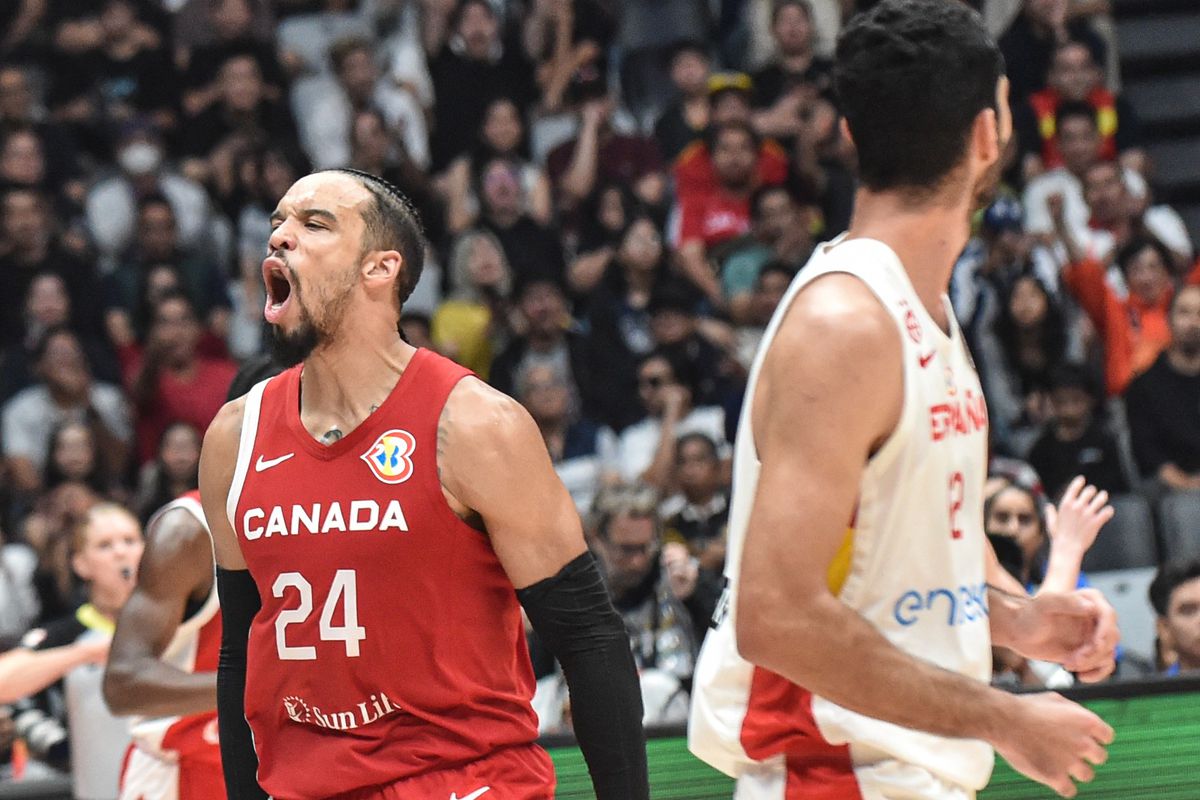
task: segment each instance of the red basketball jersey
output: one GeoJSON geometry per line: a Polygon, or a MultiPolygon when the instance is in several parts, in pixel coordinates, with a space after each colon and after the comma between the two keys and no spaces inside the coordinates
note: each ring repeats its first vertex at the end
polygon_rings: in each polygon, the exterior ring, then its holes
{"type": "MultiPolygon", "coordinates": [[[[329,447],[315,441],[299,418],[301,367],[296,367],[255,387],[247,397],[241,442],[226,509],[263,602],[250,630],[245,708],[259,759],[258,783],[277,800],[334,796],[472,762],[500,749],[534,742],[538,726],[531,704],[534,682],[515,593],[486,536],[463,523],[446,503],[436,468],[437,421],[451,389],[470,372],[432,352],[418,349],[386,401],[357,428],[329,447]]],[[[543,758],[546,781],[554,780],[549,758],[543,758]]]]}

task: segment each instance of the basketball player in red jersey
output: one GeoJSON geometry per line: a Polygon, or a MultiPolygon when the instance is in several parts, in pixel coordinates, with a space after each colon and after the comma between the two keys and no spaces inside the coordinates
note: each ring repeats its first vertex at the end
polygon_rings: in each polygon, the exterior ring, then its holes
{"type": "Polygon", "coordinates": [[[221,627],[213,567],[213,551],[197,492],[191,492],[166,506],[147,524],[145,548],[138,572],[138,584],[119,616],[104,679],[104,698],[114,714],[136,717],[131,723],[133,739],[122,774],[120,797],[124,800],[204,800],[225,797],[218,746],[216,708],[216,673],[221,627]]]}
{"type": "Polygon", "coordinates": [[[1017,696],[989,687],[992,642],[1064,666],[1089,681],[1111,674],[1117,634],[1112,608],[1093,590],[1030,596],[1002,571],[984,536],[982,507],[987,453],[987,415],[978,379],[945,295],[953,268],[969,237],[971,213],[996,186],[1001,157],[1012,130],[1002,58],[976,13],[952,0],[884,0],[849,22],[838,40],[835,78],[846,128],[858,151],[860,187],[849,233],[819,248],[780,304],[752,370],[735,459],[729,550],[730,612],[707,637],[697,668],[690,736],[692,750],[738,779],[738,800],[775,798],[968,800],[987,783],[997,750],[1014,768],[1070,798],[1104,760],[1114,731],[1093,713],[1052,693],[1017,696]]]}
{"type": "Polygon", "coordinates": [[[267,321],[274,327],[276,355],[295,366],[224,407],[204,437],[199,484],[215,547],[224,627],[218,685],[221,748],[229,798],[448,798],[452,800],[544,800],[553,796],[553,768],[536,743],[536,719],[530,704],[534,686],[518,601],[563,666],[571,693],[576,734],[601,800],[648,798],[641,700],[627,637],[586,548],[571,498],[556,476],[537,429],[523,408],[445,358],[407,345],[398,334],[400,308],[420,276],[424,246],[414,211],[394,187],[371,175],[336,169],[303,177],[276,208],[264,271],[267,321]]]}

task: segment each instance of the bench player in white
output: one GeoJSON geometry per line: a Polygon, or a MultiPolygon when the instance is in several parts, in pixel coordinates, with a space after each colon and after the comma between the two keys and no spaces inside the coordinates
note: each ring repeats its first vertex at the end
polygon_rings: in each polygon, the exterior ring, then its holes
{"type": "Polygon", "coordinates": [[[969,236],[969,215],[996,186],[1000,159],[1012,130],[1002,58],[974,12],[950,0],[885,0],[850,23],[839,40],[835,76],[848,132],[857,146],[862,186],[849,233],[819,248],[778,307],[752,369],[736,446],[724,612],[706,640],[696,672],[689,740],[693,753],[738,779],[737,800],[968,799],[988,782],[996,749],[1018,770],[1069,798],[1104,759],[1113,731],[1091,712],[1054,694],[1015,696],[989,687],[992,643],[1065,666],[1089,681],[1111,673],[1117,634],[1113,609],[1096,592],[1042,593],[1031,599],[999,566],[984,536],[982,506],[987,454],[987,412],[977,376],[945,295],[953,265],[969,236]]]}

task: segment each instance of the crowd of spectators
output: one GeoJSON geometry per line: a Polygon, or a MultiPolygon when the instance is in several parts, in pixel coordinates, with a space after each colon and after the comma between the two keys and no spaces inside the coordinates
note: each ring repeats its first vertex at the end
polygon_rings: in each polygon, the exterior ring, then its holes
{"type": "MultiPolygon", "coordinates": [[[[405,337],[457,360],[528,407],[587,526],[643,672],[649,720],[680,720],[693,665],[721,588],[731,455],[746,377],[768,320],[816,245],[846,230],[855,200],[854,151],[841,126],[830,58],[839,24],[866,0],[17,0],[0,6],[0,650],[18,654],[59,640],[33,635],[86,605],[110,620],[120,598],[97,593],[84,557],[93,509],[126,508],[142,523],[166,500],[195,486],[200,440],[241,364],[265,351],[260,268],[275,202],[295,179],[313,169],[350,166],[383,176],[412,198],[425,224],[429,264],[403,315],[405,337]]],[[[1153,169],[1133,109],[1120,92],[1111,20],[1090,0],[976,0],[1008,59],[1014,127],[1001,194],[980,214],[953,277],[950,296],[988,394],[993,452],[1010,488],[988,533],[1021,540],[1012,569],[1036,584],[1051,529],[1023,539],[1017,528],[1080,474],[1102,489],[1149,503],[1156,529],[1120,532],[1150,539],[1161,562],[1181,563],[1200,555],[1200,285],[1193,244],[1178,214],[1155,199],[1153,169]]],[[[566,718],[562,685],[534,644],[544,727],[566,718]]],[[[1200,667],[1177,633],[1162,634],[1158,669],[1200,667]]],[[[1165,620],[1197,571],[1176,568],[1155,598],[1165,620]]],[[[53,678],[104,656],[92,638],[53,678]]],[[[53,697],[37,701],[51,714],[63,712],[53,697]]]]}

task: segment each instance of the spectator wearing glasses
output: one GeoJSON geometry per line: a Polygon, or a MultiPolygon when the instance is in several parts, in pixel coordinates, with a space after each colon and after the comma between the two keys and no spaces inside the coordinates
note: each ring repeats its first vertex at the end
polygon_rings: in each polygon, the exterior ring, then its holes
{"type": "Polygon", "coordinates": [[[724,465],[732,454],[725,433],[725,411],[717,406],[695,406],[694,401],[696,389],[694,377],[685,361],[672,353],[656,350],[642,360],[637,370],[637,391],[645,412],[645,418],[622,431],[619,438],[618,466],[622,479],[628,482],[643,482],[662,491],[672,488],[675,464],[676,442],[681,435],[694,432],[702,432],[715,442],[724,465]]]}

